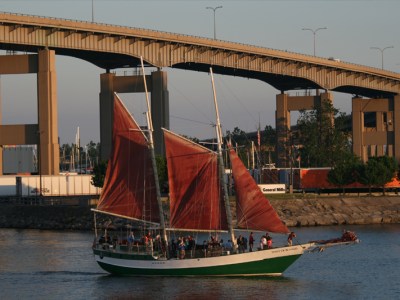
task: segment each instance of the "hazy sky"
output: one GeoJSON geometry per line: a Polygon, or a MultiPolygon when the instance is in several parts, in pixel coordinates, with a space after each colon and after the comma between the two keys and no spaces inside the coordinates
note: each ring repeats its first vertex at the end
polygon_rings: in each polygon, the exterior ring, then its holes
{"type": "MultiPolygon", "coordinates": [[[[302,29],[328,27],[316,33],[316,56],[335,57],[347,62],[381,68],[381,51],[369,48],[374,47],[384,48],[390,46],[395,47],[384,51],[384,68],[394,72],[400,72],[400,38],[398,34],[400,26],[400,0],[337,0],[291,1],[279,0],[213,1],[91,0],[0,0],[0,11],[88,21],[92,21],[92,2],[95,22],[150,29],[213,38],[213,12],[207,6],[224,6],[216,11],[216,27],[218,39],[313,55],[313,33],[302,29]]],[[[76,130],[80,126],[82,146],[90,141],[99,142],[99,74],[106,72],[87,62],[68,57],[56,56],[60,144],[74,142],[76,130]]],[[[232,130],[236,126],[245,131],[255,131],[260,120],[262,129],[267,125],[275,126],[275,96],[280,92],[265,83],[254,80],[216,75],[215,80],[223,130],[232,130]]],[[[168,86],[170,97],[171,130],[201,139],[214,136],[214,130],[209,124],[214,122],[210,76],[203,73],[165,69],[168,73],[168,86]]],[[[1,80],[1,94],[3,105],[3,124],[37,123],[36,90],[36,75],[2,75],[1,80]]],[[[145,109],[145,96],[140,94],[122,94],[122,98],[139,122],[144,122],[142,113],[145,109]]],[[[334,93],[334,104],[341,112],[351,113],[351,95],[334,93]]],[[[116,73],[122,75],[124,71],[132,73],[132,69],[119,69],[116,73]]]]}

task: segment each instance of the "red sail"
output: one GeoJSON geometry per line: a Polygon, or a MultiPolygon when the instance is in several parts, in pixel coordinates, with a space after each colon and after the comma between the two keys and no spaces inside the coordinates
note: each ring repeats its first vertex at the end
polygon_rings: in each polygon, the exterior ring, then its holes
{"type": "Polygon", "coordinates": [[[216,153],[191,141],[164,129],[164,134],[167,158],[169,180],[170,198],[170,226],[173,228],[196,230],[228,230],[225,207],[223,202],[218,172],[218,161],[216,153]]]}
{"type": "Polygon", "coordinates": [[[143,132],[128,111],[119,98],[115,94],[114,101],[113,128],[112,139],[112,152],[109,160],[104,184],[101,196],[98,205],[98,210],[135,219],[151,222],[160,222],[157,201],[154,172],[152,167],[152,163],[147,140],[143,132]]]}
{"type": "Polygon", "coordinates": [[[265,197],[256,183],[233,149],[230,149],[230,158],[232,166],[232,170],[236,194],[237,218],[237,224],[238,228],[247,229],[267,231],[279,233],[289,233],[289,230],[279,217],[269,202],[265,197]]]}

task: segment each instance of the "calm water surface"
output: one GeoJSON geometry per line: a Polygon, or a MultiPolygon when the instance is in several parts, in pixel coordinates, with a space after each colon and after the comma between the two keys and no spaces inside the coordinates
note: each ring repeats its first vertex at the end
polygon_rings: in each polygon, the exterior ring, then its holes
{"type": "MultiPolygon", "coordinates": [[[[0,229],[0,299],[188,299],[370,299],[400,299],[400,225],[380,225],[345,227],[356,232],[362,241],[359,245],[330,248],[321,253],[306,253],[279,278],[174,278],[119,277],[108,275],[102,271],[94,261],[91,251],[92,233],[86,233],[26,230],[0,229]]],[[[296,228],[299,243],[315,239],[325,239],[339,236],[343,227],[296,228]]],[[[274,240],[278,243],[280,239],[276,236],[274,240]]]]}

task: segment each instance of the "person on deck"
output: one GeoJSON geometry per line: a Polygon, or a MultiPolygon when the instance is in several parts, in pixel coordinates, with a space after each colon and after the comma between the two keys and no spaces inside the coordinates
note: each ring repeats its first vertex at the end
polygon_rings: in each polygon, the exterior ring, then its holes
{"type": "Polygon", "coordinates": [[[131,231],[128,237],[128,243],[129,249],[131,249],[133,245],[134,241],[134,235],[132,231],[131,231]]]}
{"type": "Polygon", "coordinates": [[[260,250],[264,250],[266,248],[267,244],[267,240],[265,236],[262,236],[260,240],[260,250]]]}
{"type": "Polygon", "coordinates": [[[226,244],[225,242],[225,246],[224,246],[226,251],[232,251],[233,247],[231,240],[228,240],[226,244]]]}
{"type": "Polygon", "coordinates": [[[239,235],[238,239],[237,240],[238,249],[239,253],[243,253],[245,248],[244,247],[244,240],[242,236],[243,235],[239,235]]]}
{"type": "Polygon", "coordinates": [[[288,237],[287,239],[288,245],[288,246],[292,246],[292,242],[293,238],[297,237],[295,236],[297,235],[293,232],[291,232],[288,237]]]}
{"type": "Polygon", "coordinates": [[[271,236],[267,235],[266,239],[267,241],[267,248],[270,249],[272,248],[272,244],[273,242],[271,236]]]}
{"type": "Polygon", "coordinates": [[[185,257],[185,245],[183,240],[182,238],[178,247],[179,251],[179,259],[184,259],[185,257]]]}
{"type": "Polygon", "coordinates": [[[249,238],[249,252],[252,252],[253,251],[254,241],[253,232],[251,232],[249,238]]]}

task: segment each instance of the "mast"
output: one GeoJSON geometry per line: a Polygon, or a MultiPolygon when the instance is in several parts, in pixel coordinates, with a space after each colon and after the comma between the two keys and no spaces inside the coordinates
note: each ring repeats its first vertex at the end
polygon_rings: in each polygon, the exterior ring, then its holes
{"type": "Polygon", "coordinates": [[[219,170],[220,178],[224,193],[224,198],[225,208],[227,216],[228,229],[231,239],[233,246],[234,251],[236,251],[236,243],[233,226],[232,222],[232,218],[230,204],[228,192],[226,179],[224,175],[225,175],[225,170],[223,161],[222,150],[222,133],[218,107],[214,82],[213,72],[210,66],[210,71],[212,83],[214,103],[215,107],[216,117],[216,130],[218,146],[218,152],[219,170]]]}
{"type": "Polygon", "coordinates": [[[166,250],[168,243],[166,230],[164,216],[162,205],[160,189],[156,162],[154,149],[153,132],[153,127],[149,100],[145,72],[144,68],[143,57],[140,57],[141,63],[142,73],[143,75],[145,92],[147,108],[147,120],[149,132],[149,148],[151,156],[152,164],[154,172],[156,189],[157,200],[159,208],[160,220],[160,226],[162,231],[162,235],[166,243],[166,250]]]}

